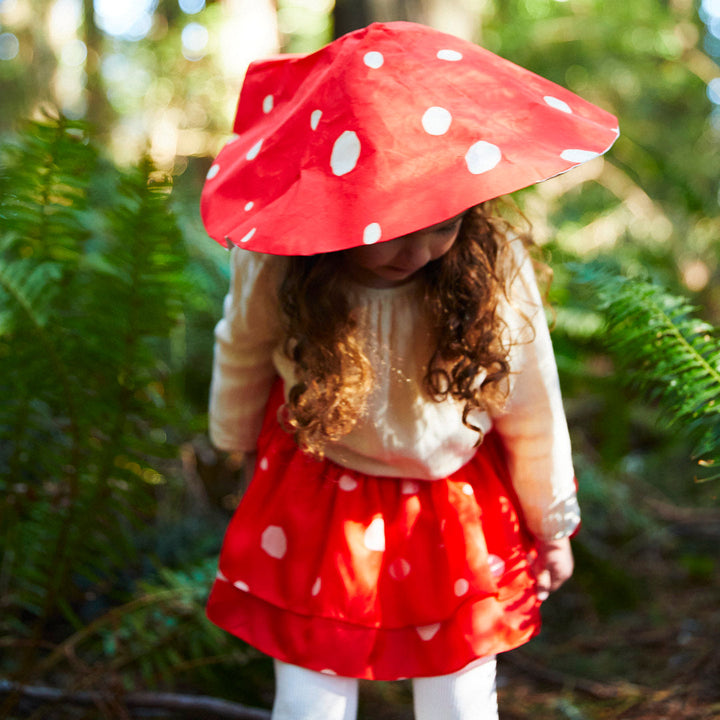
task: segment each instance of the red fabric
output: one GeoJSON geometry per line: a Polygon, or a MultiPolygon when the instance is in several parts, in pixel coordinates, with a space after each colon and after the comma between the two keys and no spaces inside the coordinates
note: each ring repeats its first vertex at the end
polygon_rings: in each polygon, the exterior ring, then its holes
{"type": "Polygon", "coordinates": [[[238,136],[226,145],[210,168],[200,208],[208,233],[221,243],[279,255],[307,255],[388,240],[442,221],[476,204],[552,177],[607,151],[618,136],[617,118],[564,88],[465,40],[411,22],[376,23],[342,37],[312,54],[282,56],[253,63],[248,69],[240,96],[234,128],[238,136]]]}
{"type": "Polygon", "coordinates": [[[384,680],[445,674],[458,670],[476,658],[511,649],[527,641],[540,629],[539,606],[528,561],[533,547],[523,528],[507,483],[499,441],[490,433],[472,462],[448,478],[432,482],[370,476],[348,470],[329,461],[316,462],[298,450],[292,438],[281,430],[275,417],[283,396],[278,386],[270,402],[260,442],[256,475],[229,526],[220,559],[220,569],[209,599],[208,615],[215,623],[272,656],[297,665],[344,676],[384,680]]]}

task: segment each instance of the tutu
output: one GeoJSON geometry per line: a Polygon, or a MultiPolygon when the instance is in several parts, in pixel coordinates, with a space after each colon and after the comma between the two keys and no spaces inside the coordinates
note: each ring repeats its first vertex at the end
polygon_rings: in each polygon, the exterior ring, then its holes
{"type": "Polygon", "coordinates": [[[350,677],[385,680],[440,675],[456,672],[474,660],[522,645],[540,630],[539,603],[530,564],[533,554],[532,540],[525,531],[507,475],[500,439],[491,431],[472,460],[451,476],[434,481],[372,476],[350,470],[328,460],[316,461],[301,451],[277,422],[277,413],[284,399],[280,382],[272,392],[258,446],[256,473],[228,528],[220,558],[219,571],[208,602],[208,617],[216,624],[273,657],[308,669],[350,677]]]}

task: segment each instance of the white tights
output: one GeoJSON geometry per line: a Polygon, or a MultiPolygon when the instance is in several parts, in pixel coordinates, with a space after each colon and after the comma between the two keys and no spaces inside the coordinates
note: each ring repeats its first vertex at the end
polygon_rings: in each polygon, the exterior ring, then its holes
{"type": "MultiPolygon", "coordinates": [[[[494,656],[476,662],[452,675],[412,679],[415,720],[498,720],[495,675],[496,664],[494,656]]],[[[276,696],[271,720],[356,720],[359,684],[357,679],[323,674],[275,660],[276,696]]]]}

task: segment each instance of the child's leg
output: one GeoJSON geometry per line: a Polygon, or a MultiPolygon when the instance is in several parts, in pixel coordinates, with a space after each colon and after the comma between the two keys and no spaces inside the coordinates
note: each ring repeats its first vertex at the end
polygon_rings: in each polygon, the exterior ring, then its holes
{"type": "Polygon", "coordinates": [[[453,674],[426,678],[417,678],[413,680],[413,692],[415,720],[498,720],[496,686],[496,662],[493,656],[453,674]]]}
{"type": "Polygon", "coordinates": [[[272,720],[355,720],[357,711],[358,691],[358,683],[357,679],[323,674],[275,660],[276,694],[272,714],[272,720]]]}

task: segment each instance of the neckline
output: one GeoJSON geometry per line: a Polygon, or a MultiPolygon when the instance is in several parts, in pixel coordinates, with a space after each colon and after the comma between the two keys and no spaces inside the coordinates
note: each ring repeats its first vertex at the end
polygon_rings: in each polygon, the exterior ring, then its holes
{"type": "Polygon", "coordinates": [[[421,284],[421,277],[414,277],[407,281],[401,284],[389,287],[377,287],[366,285],[352,278],[348,277],[347,281],[350,288],[357,294],[361,296],[379,297],[400,296],[417,291],[421,284]]]}

